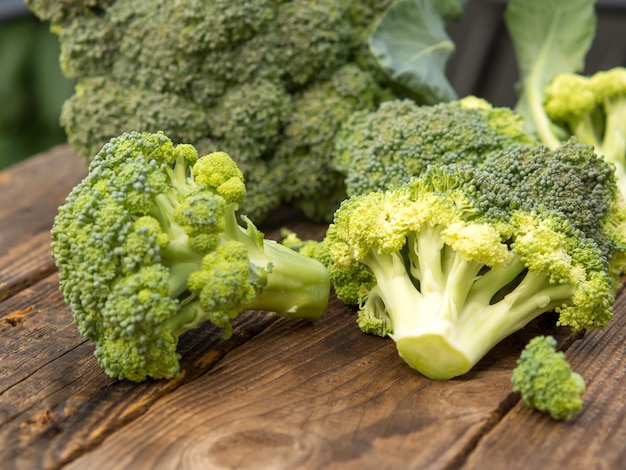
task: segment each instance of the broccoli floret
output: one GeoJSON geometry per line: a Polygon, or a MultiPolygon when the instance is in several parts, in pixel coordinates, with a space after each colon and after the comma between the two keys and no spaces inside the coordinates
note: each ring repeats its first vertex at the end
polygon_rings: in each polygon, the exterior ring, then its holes
{"type": "Polygon", "coordinates": [[[61,65],[66,74],[77,79],[76,93],[63,107],[61,120],[70,144],[83,156],[89,159],[111,138],[127,131],[154,132],[161,130],[175,141],[192,143],[202,154],[221,150],[233,155],[245,178],[248,191],[240,209],[258,222],[284,201],[299,206],[313,217],[329,219],[344,194],[341,178],[329,168],[328,142],[349,111],[375,108],[390,88],[367,48],[367,39],[377,20],[394,0],[324,0],[313,2],[282,0],[147,1],[143,0],[90,1],[66,0],[56,2],[29,0],[30,8],[43,19],[50,20],[61,41],[61,65]],[[317,130],[304,122],[312,113],[324,109],[329,120],[317,130]],[[321,96],[329,106],[336,106],[334,112],[313,101],[321,96]]]}
{"type": "Polygon", "coordinates": [[[615,169],[618,179],[618,184],[623,195],[626,196],[626,67],[616,67],[611,69],[598,72],[588,77],[574,73],[565,73],[557,75],[546,88],[544,106],[547,116],[555,123],[561,126],[567,132],[549,134],[544,140],[552,139],[552,145],[557,146],[563,140],[573,135],[581,142],[593,145],[596,152],[615,165],[615,169]]]}
{"type": "Polygon", "coordinates": [[[520,117],[507,108],[497,108],[478,98],[470,96],[457,101],[428,106],[420,106],[409,100],[395,100],[384,102],[375,112],[361,111],[354,113],[342,127],[336,140],[333,160],[335,168],[344,175],[347,194],[351,196],[388,188],[408,182],[412,177],[420,174],[430,164],[466,163],[477,164],[490,152],[515,144],[532,144],[538,142],[523,130],[523,123],[520,117]]]}
{"type": "Polygon", "coordinates": [[[548,413],[555,420],[570,420],[574,414],[582,409],[583,403],[582,397],[586,389],[586,384],[581,375],[572,371],[564,352],[556,352],[557,341],[551,336],[537,336],[530,341],[520,355],[512,375],[513,391],[520,393],[523,400],[527,405],[542,412],[548,413]]]}
{"type": "Polygon", "coordinates": [[[613,209],[619,202],[611,167],[582,144],[572,144],[561,151],[550,151],[540,146],[512,146],[509,151],[493,152],[487,158],[482,169],[465,164],[431,165],[420,176],[401,186],[351,197],[339,208],[323,242],[333,265],[331,281],[339,275],[341,286],[348,286],[345,297],[338,291],[341,300],[358,305],[358,325],[364,332],[391,337],[395,342],[400,356],[411,366],[430,378],[447,379],[466,373],[501,340],[543,313],[555,310],[559,313],[558,324],[576,329],[604,327],[611,318],[619,272],[624,272],[625,234],[623,211],[613,209]],[[515,161],[536,153],[542,157],[546,169],[542,178],[538,177],[539,168],[532,166],[528,173],[505,174],[515,161]],[[351,277],[359,264],[366,266],[375,280],[362,283],[351,277]],[[575,214],[580,193],[593,200],[588,214],[575,214]],[[589,235],[583,231],[585,218],[595,213],[598,230],[589,235]],[[587,177],[586,168],[604,168],[602,175],[592,182],[587,177]],[[571,188],[571,209],[567,211],[569,192],[561,193],[561,184],[567,179],[571,188]],[[499,164],[486,164],[489,158],[495,159],[499,164]]]}
{"type": "Polygon", "coordinates": [[[175,145],[162,133],[128,132],[110,140],[92,160],[88,174],[70,193],[56,216],[51,233],[53,254],[59,270],[61,290],[72,311],[81,334],[96,342],[95,355],[107,374],[113,377],[141,381],[147,378],[170,378],[179,374],[179,355],[176,351],[179,335],[208,320],[223,329],[222,337],[227,338],[232,334],[231,320],[245,309],[269,310],[288,317],[316,319],[323,313],[329,296],[329,275],[322,264],[268,239],[244,216],[245,227],[239,225],[235,212],[245,195],[244,177],[236,164],[225,152],[215,152],[200,158],[196,149],[188,144],[175,145]]]}

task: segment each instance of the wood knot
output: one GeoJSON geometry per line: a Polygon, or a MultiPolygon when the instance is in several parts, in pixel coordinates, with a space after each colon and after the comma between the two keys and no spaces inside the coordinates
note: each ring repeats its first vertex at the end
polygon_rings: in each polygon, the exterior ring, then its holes
{"type": "Polygon", "coordinates": [[[221,435],[214,440],[205,449],[203,460],[210,468],[239,469],[281,469],[301,467],[304,462],[319,461],[324,452],[319,452],[327,447],[325,442],[318,437],[299,429],[286,426],[277,426],[275,422],[272,426],[265,427],[261,426],[235,430],[221,435]]]}

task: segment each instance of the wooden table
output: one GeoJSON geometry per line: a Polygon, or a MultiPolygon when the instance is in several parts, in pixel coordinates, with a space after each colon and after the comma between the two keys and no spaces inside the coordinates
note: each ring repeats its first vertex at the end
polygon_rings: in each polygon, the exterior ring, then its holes
{"type": "MultiPolygon", "coordinates": [[[[58,290],[58,279],[49,251],[49,229],[58,206],[85,173],[83,162],[65,145],[0,172],[0,352],[0,468],[137,469],[530,469],[626,469],[626,410],[624,405],[626,344],[626,297],[618,297],[615,318],[606,330],[576,334],[553,326],[554,316],[547,314],[499,345],[467,376],[444,382],[430,381],[403,364],[391,340],[365,335],[356,328],[354,311],[332,298],[325,316],[318,322],[282,319],[267,313],[245,313],[236,321],[233,339],[220,341],[218,330],[209,324],[183,337],[180,343],[183,373],[176,380],[133,383],[106,378],[93,357],[93,344],[80,336],[58,290]],[[540,332],[555,334],[564,345],[572,366],[588,381],[584,410],[568,423],[557,422],[526,407],[511,390],[510,377],[518,354],[528,339],[540,332]]],[[[292,219],[277,221],[313,237],[323,234],[322,226],[292,219]]]]}

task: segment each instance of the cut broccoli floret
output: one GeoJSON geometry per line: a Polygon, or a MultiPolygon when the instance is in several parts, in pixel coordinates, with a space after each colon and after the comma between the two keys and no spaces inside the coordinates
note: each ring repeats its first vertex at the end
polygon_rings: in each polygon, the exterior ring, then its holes
{"type": "Polygon", "coordinates": [[[113,377],[141,381],[147,378],[171,378],[179,373],[179,356],[176,350],[179,335],[207,320],[224,329],[222,337],[227,338],[232,334],[231,320],[245,309],[270,310],[284,316],[315,319],[323,314],[329,295],[328,273],[322,264],[264,237],[245,216],[245,227],[239,225],[235,212],[245,193],[244,176],[227,153],[215,152],[200,158],[194,146],[186,144],[175,145],[162,133],[142,133],[130,132],[111,139],[92,160],[88,174],[70,193],[55,219],[51,234],[53,253],[59,271],[61,291],[71,308],[81,334],[96,342],[95,355],[107,374],[113,377]]]}
{"type": "Polygon", "coordinates": [[[586,388],[585,382],[580,374],[573,372],[564,353],[556,350],[557,342],[553,336],[537,336],[530,341],[520,355],[512,375],[513,391],[519,392],[524,402],[530,407],[549,414],[555,420],[568,420],[584,406],[582,398],[586,388]]]}
{"type": "Polygon", "coordinates": [[[354,196],[340,206],[323,242],[332,266],[331,278],[340,280],[340,285],[349,287],[343,297],[341,288],[337,291],[340,300],[359,305],[358,326],[366,332],[390,337],[395,341],[399,354],[410,365],[432,379],[447,379],[466,373],[501,340],[543,313],[555,310],[559,313],[558,324],[577,328],[603,328],[611,318],[619,273],[624,271],[625,239],[623,211],[615,209],[619,200],[611,167],[584,145],[572,143],[557,152],[540,146],[514,146],[486,157],[483,169],[463,164],[433,165],[408,183],[391,189],[354,196]],[[529,154],[543,160],[543,167],[530,165],[528,172],[517,172],[515,161],[533,161],[529,154]],[[357,265],[364,265],[374,277],[361,282],[352,276],[357,265]],[[567,180],[573,191],[561,193],[561,184],[567,180]],[[581,195],[591,199],[587,205],[581,205],[581,195]],[[586,178],[588,168],[594,178],[586,178]],[[587,218],[595,215],[595,224],[587,218]]]}

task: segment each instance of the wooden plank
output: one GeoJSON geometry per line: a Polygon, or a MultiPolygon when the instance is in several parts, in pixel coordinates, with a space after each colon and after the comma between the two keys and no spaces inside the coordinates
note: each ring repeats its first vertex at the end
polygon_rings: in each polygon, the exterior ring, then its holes
{"type": "Polygon", "coordinates": [[[230,353],[217,367],[160,400],[143,416],[114,434],[99,447],[74,461],[68,468],[124,468],[143,469],[188,468],[287,468],[309,469],[452,468],[514,403],[509,375],[521,348],[538,329],[566,335],[563,329],[551,327],[554,318],[547,317],[516,334],[495,349],[467,376],[445,382],[432,381],[411,370],[399,357],[391,340],[365,335],[357,329],[353,310],[333,300],[324,319],[312,324],[278,321],[260,335],[230,353]]]}
{"type": "MultiPolygon", "coordinates": [[[[0,207],[0,438],[4,445],[0,449],[0,461],[12,463],[18,468],[57,468],[101,442],[106,436],[144,412],[155,400],[210,369],[230,351],[261,331],[276,319],[275,315],[263,312],[245,313],[234,322],[234,335],[228,342],[219,338],[220,330],[208,325],[182,337],[180,343],[182,374],[177,380],[147,382],[143,384],[113,381],[105,376],[93,358],[93,345],[79,335],[69,310],[58,291],[58,280],[49,247],[49,230],[58,207],[72,188],[86,174],[82,162],[67,146],[61,146],[17,165],[0,173],[0,189],[10,204],[0,207]]],[[[278,227],[290,223],[292,228],[319,238],[323,232],[323,225],[307,224],[301,216],[283,209],[270,222],[278,227]]],[[[268,237],[279,237],[278,230],[268,230],[268,237]]]]}
{"type": "Polygon", "coordinates": [[[465,465],[466,469],[501,468],[525,470],[535,468],[598,469],[626,469],[626,374],[626,298],[623,294],[618,299],[616,306],[617,315],[605,330],[589,332],[565,352],[573,369],[582,375],[588,385],[584,400],[584,409],[568,422],[558,422],[529,408],[521,402],[482,440],[465,465]]]}
{"type": "Polygon", "coordinates": [[[275,315],[261,312],[245,313],[234,321],[234,335],[227,342],[220,339],[221,330],[208,324],[183,336],[179,344],[182,372],[179,378],[168,381],[148,381],[141,384],[112,380],[105,376],[93,357],[93,344],[80,336],[58,289],[58,278],[55,274],[19,293],[0,304],[0,422],[0,462],[14,464],[17,469],[56,468],[100,443],[107,435],[144,413],[156,400],[211,369],[230,351],[244,343],[276,320],[275,315]]]}
{"type": "Polygon", "coordinates": [[[64,200],[71,189],[86,173],[85,164],[67,145],[62,145],[17,164],[0,173],[0,192],[5,202],[0,208],[0,302],[55,271],[49,248],[49,231],[58,207],[64,200]]]}

